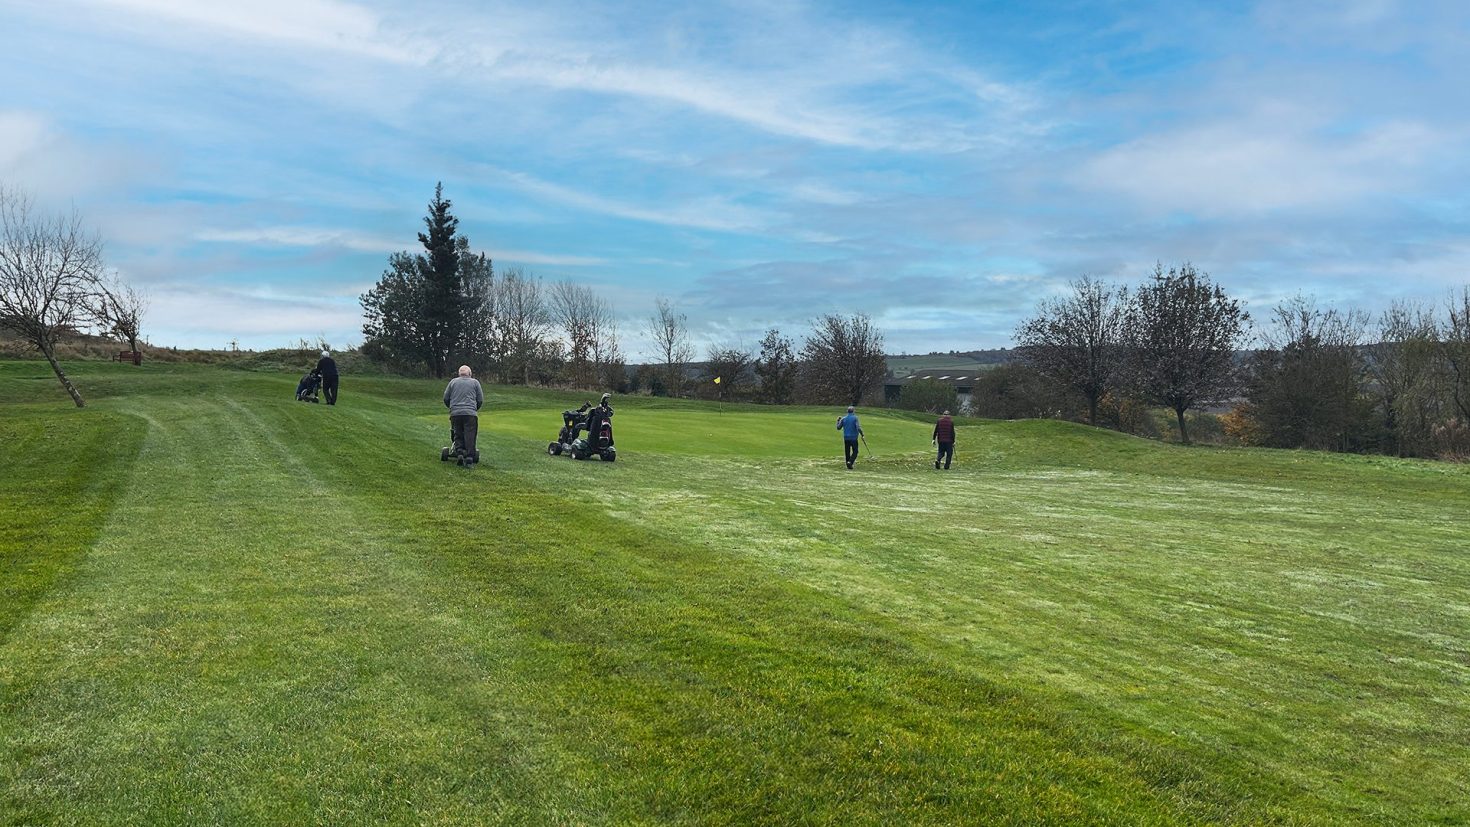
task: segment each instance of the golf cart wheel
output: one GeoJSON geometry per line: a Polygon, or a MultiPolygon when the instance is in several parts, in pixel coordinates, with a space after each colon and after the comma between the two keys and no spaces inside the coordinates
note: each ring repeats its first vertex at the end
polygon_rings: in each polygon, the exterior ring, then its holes
{"type": "Polygon", "coordinates": [[[552,442],[548,444],[547,451],[550,456],[557,456],[562,452],[562,448],[560,442],[552,442]]]}
{"type": "Polygon", "coordinates": [[[441,451],[441,461],[448,461],[451,457],[452,448],[442,448],[441,451]]]}
{"type": "Polygon", "coordinates": [[[602,460],[606,462],[614,462],[616,459],[616,453],[612,451],[608,451],[601,455],[602,460]]]}

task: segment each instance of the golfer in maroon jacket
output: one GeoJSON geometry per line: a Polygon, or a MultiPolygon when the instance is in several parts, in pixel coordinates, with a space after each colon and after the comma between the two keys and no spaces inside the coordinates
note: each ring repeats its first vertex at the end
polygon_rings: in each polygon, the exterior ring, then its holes
{"type": "Polygon", "coordinates": [[[942,460],[944,469],[949,469],[953,454],[953,448],[955,437],[954,425],[949,411],[945,410],[935,425],[931,441],[939,447],[934,465],[936,469],[940,469],[942,460]]]}

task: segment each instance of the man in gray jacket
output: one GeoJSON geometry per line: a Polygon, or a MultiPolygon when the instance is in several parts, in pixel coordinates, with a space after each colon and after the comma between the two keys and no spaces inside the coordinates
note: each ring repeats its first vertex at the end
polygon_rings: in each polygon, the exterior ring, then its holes
{"type": "Polygon", "coordinates": [[[443,402],[449,410],[452,439],[452,453],[458,456],[460,465],[471,468],[479,459],[476,444],[478,425],[478,411],[484,403],[483,389],[477,379],[472,378],[472,370],[467,366],[459,366],[458,376],[450,380],[443,395],[443,402]]]}

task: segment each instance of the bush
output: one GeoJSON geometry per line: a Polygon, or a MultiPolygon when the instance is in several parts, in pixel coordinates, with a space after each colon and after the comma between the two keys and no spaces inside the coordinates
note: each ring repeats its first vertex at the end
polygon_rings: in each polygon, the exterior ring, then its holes
{"type": "Polygon", "coordinates": [[[1060,418],[1072,412],[1085,411],[1085,403],[1078,396],[1058,388],[1030,367],[1021,363],[1009,363],[992,368],[984,372],[974,386],[969,406],[971,415],[987,418],[1007,420],[1031,418],[1060,418]]]}
{"type": "Polygon", "coordinates": [[[1470,462],[1470,426],[1457,420],[1450,420],[1431,427],[1431,441],[1435,456],[1441,460],[1457,462],[1470,462]]]}
{"type": "Polygon", "coordinates": [[[899,397],[893,405],[898,408],[935,414],[945,411],[957,412],[959,408],[958,394],[954,386],[939,381],[922,379],[913,381],[902,386],[899,397]]]}
{"type": "Polygon", "coordinates": [[[1158,426],[1149,408],[1139,399],[1108,392],[1099,400],[1097,424],[1103,427],[1138,436],[1157,439],[1159,435],[1158,426]]]}
{"type": "Polygon", "coordinates": [[[1228,441],[1244,446],[1259,446],[1265,444],[1265,433],[1259,422],[1255,418],[1249,406],[1244,404],[1238,404],[1229,411],[1219,417],[1224,435],[1228,441]]]}
{"type": "MultiPolygon", "coordinates": [[[[1213,413],[1187,411],[1185,415],[1186,423],[1192,443],[1222,445],[1228,442],[1221,416],[1213,413]]],[[[1154,409],[1153,413],[1157,427],[1164,441],[1181,442],[1176,416],[1173,410],[1154,409]]]]}

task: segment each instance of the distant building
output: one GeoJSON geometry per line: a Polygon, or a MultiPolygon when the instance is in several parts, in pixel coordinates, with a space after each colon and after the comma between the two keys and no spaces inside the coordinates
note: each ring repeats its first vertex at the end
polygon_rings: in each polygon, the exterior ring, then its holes
{"type": "Polygon", "coordinates": [[[981,369],[964,370],[922,370],[901,378],[889,378],[885,380],[884,391],[885,403],[891,405],[897,401],[904,386],[914,381],[925,380],[951,385],[955,388],[961,409],[968,409],[975,385],[979,382],[985,371],[981,369]]]}

